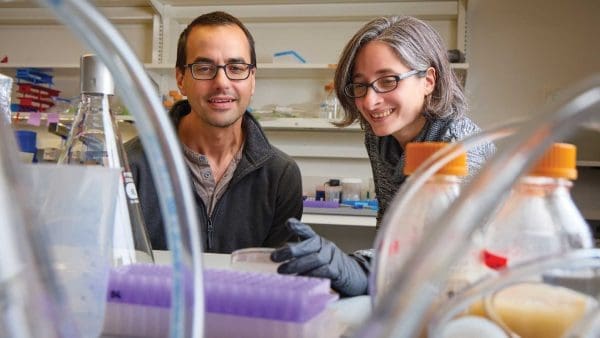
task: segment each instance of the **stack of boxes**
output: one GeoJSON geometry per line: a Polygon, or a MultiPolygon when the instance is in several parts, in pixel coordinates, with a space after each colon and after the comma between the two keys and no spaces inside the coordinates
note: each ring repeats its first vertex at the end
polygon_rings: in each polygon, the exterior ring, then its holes
{"type": "Polygon", "coordinates": [[[54,105],[54,99],[60,94],[60,90],[52,89],[53,83],[53,77],[50,69],[26,68],[18,68],[15,75],[18,95],[16,98],[19,102],[11,105],[12,112],[42,112],[54,105]]]}

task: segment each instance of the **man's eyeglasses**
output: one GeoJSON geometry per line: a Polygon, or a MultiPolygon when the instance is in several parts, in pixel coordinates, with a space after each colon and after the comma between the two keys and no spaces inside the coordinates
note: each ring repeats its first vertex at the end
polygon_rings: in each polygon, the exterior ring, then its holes
{"type": "Polygon", "coordinates": [[[219,69],[223,69],[227,78],[231,80],[244,80],[248,78],[252,69],[256,66],[252,64],[240,63],[230,63],[222,65],[217,65],[210,63],[199,62],[197,63],[192,63],[184,65],[189,68],[194,79],[199,80],[211,80],[215,78],[219,69]]]}
{"type": "Polygon", "coordinates": [[[359,98],[364,97],[367,93],[369,87],[373,88],[374,91],[378,93],[386,93],[391,91],[397,88],[399,81],[417,74],[422,77],[425,73],[425,71],[417,70],[412,70],[401,74],[385,76],[379,78],[375,80],[370,83],[349,83],[344,87],[344,91],[345,95],[351,98],[359,98]]]}

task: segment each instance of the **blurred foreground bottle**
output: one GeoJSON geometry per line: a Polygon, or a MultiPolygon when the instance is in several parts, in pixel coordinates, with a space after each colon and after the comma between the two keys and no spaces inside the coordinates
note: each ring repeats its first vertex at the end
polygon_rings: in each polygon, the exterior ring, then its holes
{"type": "Polygon", "coordinates": [[[148,233],[143,218],[136,189],[115,119],[109,107],[109,96],[114,95],[114,84],[111,74],[96,55],[86,54],[81,57],[80,71],[81,101],[68,138],[65,149],[59,159],[58,164],[87,165],[96,165],[122,169],[121,184],[119,190],[115,216],[113,243],[113,265],[123,265],[138,262],[154,262],[153,256],[148,233]]]}
{"type": "Polygon", "coordinates": [[[492,269],[497,269],[549,255],[576,249],[593,247],[592,235],[588,225],[574,203],[570,195],[571,181],[577,179],[576,160],[576,146],[569,144],[555,143],[528,174],[519,180],[504,204],[483,231],[483,243],[482,258],[485,265],[492,269]]]}
{"type": "MultiPolygon", "coordinates": [[[[468,172],[466,153],[463,153],[444,166],[428,179],[413,197],[403,210],[395,210],[394,214],[400,216],[388,221],[385,226],[393,227],[385,230],[389,234],[388,238],[384,238],[381,247],[377,249],[376,275],[371,287],[376,286],[375,300],[377,304],[387,292],[394,276],[401,268],[405,264],[406,260],[428,232],[436,230],[429,228],[437,218],[441,216],[459,195],[461,190],[462,177],[467,176],[468,172]]],[[[409,143],[406,148],[406,158],[404,173],[410,175],[415,172],[418,167],[433,154],[447,145],[447,143],[439,142],[424,142],[420,143],[409,143]]],[[[457,264],[454,268],[452,279],[449,283],[446,290],[438,290],[442,292],[452,292],[470,283],[467,268],[474,264],[457,264]]]]}

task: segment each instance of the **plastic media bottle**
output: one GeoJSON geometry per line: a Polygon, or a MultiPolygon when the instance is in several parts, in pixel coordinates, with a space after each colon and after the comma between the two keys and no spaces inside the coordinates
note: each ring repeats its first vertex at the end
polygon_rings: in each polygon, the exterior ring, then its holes
{"type": "Polygon", "coordinates": [[[557,142],[545,154],[527,176],[520,179],[504,204],[484,230],[482,255],[483,263],[491,269],[499,269],[533,259],[574,249],[594,247],[589,227],[575,205],[570,195],[571,181],[577,178],[576,161],[576,146],[557,142]]]}
{"type": "Polygon", "coordinates": [[[130,264],[136,262],[154,262],[148,234],[143,218],[136,189],[116,123],[109,107],[109,96],[114,95],[114,84],[110,73],[97,56],[90,54],[81,56],[81,102],[64,150],[59,159],[58,164],[89,165],[97,165],[115,168],[122,168],[122,174],[115,214],[113,242],[113,265],[119,265],[130,264]]]}
{"type": "MultiPolygon", "coordinates": [[[[387,292],[394,275],[401,268],[412,251],[418,244],[426,233],[435,229],[428,228],[451,204],[460,195],[461,185],[461,178],[468,174],[468,170],[465,152],[444,166],[435,174],[428,179],[407,205],[405,210],[396,210],[395,214],[402,216],[387,222],[385,226],[394,227],[389,230],[390,237],[384,239],[382,246],[378,250],[375,281],[376,288],[375,301],[379,302],[381,296],[387,292]]],[[[421,143],[409,143],[406,148],[406,157],[404,173],[410,175],[429,157],[447,144],[442,142],[423,142],[421,143]]]]}

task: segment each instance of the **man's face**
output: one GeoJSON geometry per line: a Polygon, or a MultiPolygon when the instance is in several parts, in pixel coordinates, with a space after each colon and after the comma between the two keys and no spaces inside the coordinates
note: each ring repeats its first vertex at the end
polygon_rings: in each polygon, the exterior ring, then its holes
{"type": "MultiPolygon", "coordinates": [[[[249,104],[255,88],[255,69],[250,70],[250,76],[244,80],[231,80],[227,77],[223,68],[219,68],[215,78],[211,80],[197,80],[192,77],[191,71],[188,66],[183,73],[178,69],[176,74],[178,87],[183,95],[187,96],[192,112],[203,122],[212,127],[225,128],[230,126],[239,121],[249,104]]],[[[192,29],[187,38],[186,51],[186,64],[198,62],[211,63],[215,65],[222,65],[230,63],[251,63],[250,48],[248,41],[243,31],[237,25],[222,25],[218,26],[200,26],[192,29]]]]}

